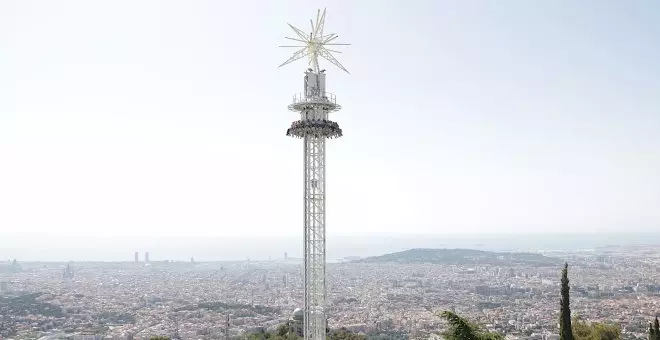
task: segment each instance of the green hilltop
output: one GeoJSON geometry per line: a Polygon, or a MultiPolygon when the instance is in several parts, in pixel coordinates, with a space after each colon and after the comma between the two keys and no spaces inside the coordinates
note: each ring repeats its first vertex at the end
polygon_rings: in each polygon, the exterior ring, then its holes
{"type": "Polygon", "coordinates": [[[557,266],[563,263],[561,259],[550,257],[535,253],[515,252],[496,252],[468,249],[412,249],[408,250],[379,256],[369,257],[353,261],[357,263],[400,263],[404,264],[417,263],[425,263],[451,265],[467,265],[471,264],[490,265],[512,265],[545,266],[557,266]]]}

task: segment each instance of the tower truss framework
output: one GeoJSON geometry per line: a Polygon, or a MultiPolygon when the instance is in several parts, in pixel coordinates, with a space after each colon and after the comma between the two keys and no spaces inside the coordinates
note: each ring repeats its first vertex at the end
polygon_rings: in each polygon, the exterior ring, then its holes
{"type": "Polygon", "coordinates": [[[341,52],[328,48],[332,46],[349,45],[335,42],[337,34],[324,34],[325,12],[319,10],[315,21],[311,20],[311,33],[306,33],[289,23],[296,35],[287,39],[295,41],[297,45],[280,46],[298,49],[282,66],[305,57],[309,59],[309,67],[305,73],[303,92],[295,96],[288,108],[300,115],[300,119],[293,122],[287,132],[288,136],[303,139],[303,221],[304,231],[303,235],[304,261],[304,326],[303,330],[305,340],[322,340],[326,339],[327,320],[326,245],[326,139],[342,137],[342,131],[338,124],[329,118],[329,114],[341,109],[334,95],[326,91],[325,81],[326,77],[325,70],[319,70],[319,57],[325,59],[342,70],[348,72],[332,54],[341,52]]]}

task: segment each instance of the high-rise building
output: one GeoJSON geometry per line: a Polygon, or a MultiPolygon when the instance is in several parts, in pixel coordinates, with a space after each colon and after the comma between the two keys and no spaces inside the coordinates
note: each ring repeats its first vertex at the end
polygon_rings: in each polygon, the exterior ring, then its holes
{"type": "Polygon", "coordinates": [[[149,262],[149,252],[145,252],[144,258],[145,256],[145,262],[149,262]]]}
{"type": "Polygon", "coordinates": [[[134,255],[134,261],[136,264],[139,263],[139,253],[136,251],[134,255]]]}
{"type": "Polygon", "coordinates": [[[74,272],[70,262],[68,263],[66,267],[63,271],[63,278],[66,279],[70,279],[74,277],[74,272]]]}

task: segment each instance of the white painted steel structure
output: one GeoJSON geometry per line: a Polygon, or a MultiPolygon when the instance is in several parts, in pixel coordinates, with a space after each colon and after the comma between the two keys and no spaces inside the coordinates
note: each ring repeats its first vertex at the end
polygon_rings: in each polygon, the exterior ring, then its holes
{"type": "Polygon", "coordinates": [[[326,92],[325,83],[326,75],[324,70],[319,70],[319,57],[324,58],[342,70],[349,73],[332,54],[341,52],[327,48],[331,46],[348,45],[334,42],[338,36],[334,34],[324,34],[325,11],[318,10],[315,22],[311,20],[311,32],[308,34],[290,24],[297,37],[285,37],[298,43],[297,45],[281,46],[299,49],[279,67],[308,56],[310,66],[305,73],[303,93],[296,95],[288,108],[300,114],[300,120],[295,121],[287,131],[288,136],[304,139],[304,278],[304,339],[309,340],[326,340],[327,319],[326,314],[326,240],[325,188],[326,139],[341,137],[342,131],[337,124],[329,119],[329,113],[340,110],[341,106],[337,104],[335,96],[326,92]]]}

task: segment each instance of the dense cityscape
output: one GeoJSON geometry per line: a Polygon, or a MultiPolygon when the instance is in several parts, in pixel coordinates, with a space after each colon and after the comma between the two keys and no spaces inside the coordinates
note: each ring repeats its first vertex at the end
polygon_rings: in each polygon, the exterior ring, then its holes
{"type": "Polygon", "coordinates": [[[0,340],[660,340],[660,62],[660,1],[336,1],[331,5],[313,1],[170,1],[0,0],[0,340]]]}
{"type": "MultiPolygon", "coordinates": [[[[328,264],[329,326],[366,334],[427,339],[445,329],[446,325],[437,315],[444,310],[454,311],[493,331],[515,338],[547,339],[558,338],[557,324],[560,274],[564,261],[570,263],[572,311],[582,320],[603,322],[619,325],[623,338],[646,338],[648,323],[660,310],[660,251],[651,247],[613,247],[571,252],[547,252],[540,254],[495,253],[472,250],[444,250],[416,249],[384,256],[328,264]]],[[[192,259],[184,262],[146,262],[143,257],[136,262],[23,263],[19,259],[0,264],[0,339],[69,338],[94,338],[139,339],[159,335],[189,339],[218,339],[231,338],[260,329],[273,329],[291,319],[302,298],[302,278],[300,260],[283,258],[270,261],[219,262],[196,262],[192,259]]]]}

